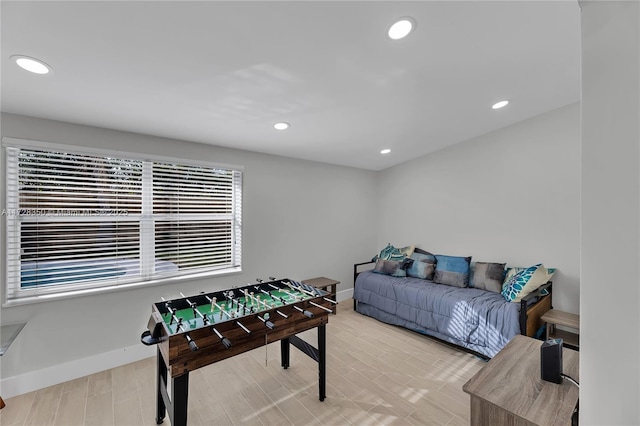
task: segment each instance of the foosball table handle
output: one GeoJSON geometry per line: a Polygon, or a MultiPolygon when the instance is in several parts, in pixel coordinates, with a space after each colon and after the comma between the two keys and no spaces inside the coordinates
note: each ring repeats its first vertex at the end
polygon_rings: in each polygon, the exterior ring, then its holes
{"type": "Polygon", "coordinates": [[[268,329],[272,330],[275,328],[275,324],[269,320],[259,315],[257,315],[257,318],[261,320],[265,325],[268,329]]]}
{"type": "Polygon", "coordinates": [[[309,318],[314,318],[314,314],[311,312],[307,310],[305,310],[299,307],[294,305],[293,307],[304,315],[309,318]]]}
{"type": "Polygon", "coordinates": [[[225,347],[227,349],[231,348],[232,344],[230,340],[225,337],[214,327],[212,327],[212,331],[218,336],[221,342],[225,347]]]}
{"type": "Polygon", "coordinates": [[[188,343],[188,345],[191,351],[197,351],[199,348],[194,340],[190,337],[188,333],[187,332],[184,336],[188,343]]]}

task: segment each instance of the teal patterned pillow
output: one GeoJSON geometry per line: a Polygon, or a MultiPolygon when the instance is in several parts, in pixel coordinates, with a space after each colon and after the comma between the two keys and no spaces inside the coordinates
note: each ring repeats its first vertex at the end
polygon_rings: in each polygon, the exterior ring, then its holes
{"type": "Polygon", "coordinates": [[[412,254],[414,250],[414,246],[409,246],[401,248],[396,248],[388,242],[388,245],[384,248],[375,256],[372,259],[373,263],[379,259],[397,261],[401,261],[408,257],[412,254]]]}
{"type": "MultiPolygon", "coordinates": [[[[505,270],[505,275],[504,282],[505,284],[508,280],[510,278],[517,273],[527,269],[528,268],[522,267],[507,267],[505,270]]],[[[549,279],[556,272],[556,268],[546,268],[548,275],[549,273],[549,279]]]]}
{"type": "Polygon", "coordinates": [[[548,282],[555,271],[555,269],[548,270],[541,264],[538,264],[522,270],[510,276],[508,276],[505,282],[501,293],[505,299],[510,302],[520,302],[525,297],[540,286],[548,282]]]}

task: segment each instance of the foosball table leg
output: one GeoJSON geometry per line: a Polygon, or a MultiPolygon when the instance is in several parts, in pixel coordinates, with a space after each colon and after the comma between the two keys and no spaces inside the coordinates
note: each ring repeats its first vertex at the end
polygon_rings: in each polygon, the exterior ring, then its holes
{"type": "Polygon", "coordinates": [[[172,426],[186,426],[187,424],[188,389],[189,385],[189,373],[187,373],[172,379],[172,407],[173,413],[172,422],[172,426]]]}
{"type": "Polygon", "coordinates": [[[319,367],[319,400],[323,402],[326,397],[326,327],[324,324],[317,327],[318,339],[318,349],[319,361],[318,359],[319,367]]]}
{"type": "Polygon", "coordinates": [[[166,390],[167,376],[167,369],[159,349],[158,347],[157,360],[157,372],[158,370],[157,382],[156,421],[157,425],[162,423],[166,413],[166,408],[163,397],[162,388],[164,385],[166,390]]]}
{"type": "Polygon", "coordinates": [[[288,368],[290,364],[290,344],[289,338],[286,338],[281,340],[281,364],[284,369],[288,368]]]}

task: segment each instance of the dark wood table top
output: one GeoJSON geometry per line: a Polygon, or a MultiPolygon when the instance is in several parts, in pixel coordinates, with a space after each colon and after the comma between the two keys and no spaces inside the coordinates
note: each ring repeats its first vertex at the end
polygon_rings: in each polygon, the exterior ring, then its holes
{"type": "Polygon", "coordinates": [[[329,278],[323,277],[316,277],[318,278],[306,279],[302,281],[302,282],[309,285],[320,288],[339,284],[340,282],[329,278]]]}

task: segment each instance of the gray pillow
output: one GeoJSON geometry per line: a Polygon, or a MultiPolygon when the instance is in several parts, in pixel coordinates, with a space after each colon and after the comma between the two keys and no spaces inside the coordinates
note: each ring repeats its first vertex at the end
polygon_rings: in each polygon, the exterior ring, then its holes
{"type": "Polygon", "coordinates": [[[416,248],[411,257],[414,261],[406,270],[407,276],[429,280],[433,280],[436,263],[436,256],[430,253],[416,248]]]}
{"type": "Polygon", "coordinates": [[[433,280],[435,269],[436,264],[422,261],[415,260],[410,267],[406,270],[407,276],[412,277],[429,280],[433,280]]]}
{"type": "Polygon", "coordinates": [[[475,269],[473,279],[474,287],[477,288],[500,293],[502,288],[506,263],[499,263],[477,262],[475,265],[475,269]]]}
{"type": "Polygon", "coordinates": [[[409,266],[407,261],[400,262],[391,260],[378,259],[374,268],[373,272],[382,274],[389,275],[396,277],[407,277],[406,268],[409,266]]]}

